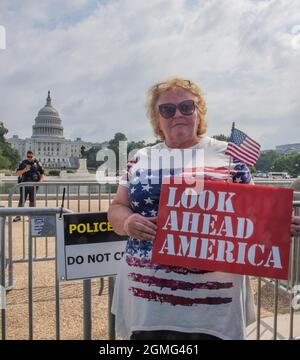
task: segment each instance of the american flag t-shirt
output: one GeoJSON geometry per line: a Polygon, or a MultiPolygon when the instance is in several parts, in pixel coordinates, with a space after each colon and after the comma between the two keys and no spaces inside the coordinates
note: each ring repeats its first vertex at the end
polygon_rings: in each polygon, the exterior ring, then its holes
{"type": "Polygon", "coordinates": [[[260,145],[255,141],[241,131],[233,127],[231,134],[229,142],[226,150],[226,154],[232,157],[241,161],[250,166],[253,166],[256,162],[259,156],[260,152],[260,145]]]}
{"type": "MultiPolygon", "coordinates": [[[[151,262],[152,242],[129,238],[127,244],[122,265],[116,284],[113,306],[113,311],[117,316],[117,328],[119,335],[128,338],[131,331],[140,330],[172,330],[186,332],[205,332],[223,338],[243,338],[242,323],[232,324],[231,315],[236,319],[243,316],[240,293],[243,286],[243,277],[239,275],[208,271],[156,264],[151,262]],[[216,322],[216,316],[222,317],[222,322],[216,322]]],[[[157,215],[163,172],[162,169],[145,169],[138,165],[143,163],[143,157],[149,156],[143,148],[139,153],[135,162],[130,169],[130,173],[127,184],[123,183],[128,189],[128,200],[133,211],[147,217],[157,215]]],[[[206,155],[204,168],[194,169],[196,173],[202,175],[205,181],[228,180],[228,158],[225,154],[226,143],[205,137],[200,141],[199,146],[204,148],[206,155]]],[[[232,181],[243,183],[252,181],[247,166],[240,162],[236,162],[230,176],[232,181]]],[[[171,175],[178,175],[175,168],[170,170],[171,175]]],[[[163,143],[155,146],[165,146],[163,143]]]]}

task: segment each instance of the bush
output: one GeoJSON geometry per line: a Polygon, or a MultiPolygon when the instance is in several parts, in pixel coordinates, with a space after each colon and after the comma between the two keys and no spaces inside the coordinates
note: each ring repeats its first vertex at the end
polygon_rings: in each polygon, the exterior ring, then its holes
{"type": "Polygon", "coordinates": [[[49,170],[48,173],[49,176],[60,176],[60,170],[49,170]]]}
{"type": "Polygon", "coordinates": [[[67,173],[75,173],[75,171],[73,170],[69,170],[71,169],[67,170],[67,173]]]}
{"type": "Polygon", "coordinates": [[[9,168],[11,164],[9,160],[3,156],[1,154],[0,156],[0,169],[5,169],[9,168]]]}

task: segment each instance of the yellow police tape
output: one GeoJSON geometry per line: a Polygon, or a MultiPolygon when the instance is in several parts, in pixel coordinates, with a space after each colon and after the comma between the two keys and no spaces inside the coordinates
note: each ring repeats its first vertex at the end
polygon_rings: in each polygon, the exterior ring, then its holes
{"type": "Polygon", "coordinates": [[[85,223],[73,224],[69,224],[69,234],[74,234],[72,233],[76,232],[80,234],[87,233],[106,232],[109,231],[113,231],[113,230],[110,223],[108,222],[95,222],[91,223],[85,223]]]}

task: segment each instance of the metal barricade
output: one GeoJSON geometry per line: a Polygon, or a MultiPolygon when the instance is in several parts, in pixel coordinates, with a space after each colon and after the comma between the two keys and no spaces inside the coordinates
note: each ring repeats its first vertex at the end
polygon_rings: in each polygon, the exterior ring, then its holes
{"type": "MultiPolygon", "coordinates": [[[[8,290],[13,287],[13,265],[17,263],[28,263],[28,325],[29,340],[34,338],[33,324],[33,293],[32,289],[33,267],[34,262],[43,261],[56,261],[56,256],[50,256],[46,238],[44,257],[39,257],[36,253],[36,240],[28,232],[28,248],[26,252],[25,232],[23,232],[22,243],[22,253],[20,258],[14,257],[13,248],[12,217],[17,215],[26,216],[56,214],[61,210],[56,207],[46,207],[54,203],[58,206],[63,187],[67,187],[66,206],[77,212],[81,210],[94,211],[104,211],[101,204],[104,199],[110,205],[113,192],[111,184],[107,184],[103,192],[103,184],[79,182],[70,184],[60,183],[27,183],[26,186],[38,186],[44,189],[37,198],[41,205],[45,204],[46,208],[0,208],[1,267],[1,286],[8,290]],[[6,237],[6,219],[8,219],[8,242],[5,241],[6,237]],[[100,190],[96,193],[90,190],[95,185],[100,190]],[[8,276],[6,276],[6,267],[8,267],[8,276]],[[96,209],[93,202],[96,198],[96,209]],[[84,199],[87,203],[83,206],[84,199]],[[80,188],[85,186],[84,191],[80,188]],[[53,189],[48,188],[54,185],[53,189]]],[[[276,280],[257,278],[257,307],[256,338],[261,339],[261,326],[263,317],[261,316],[262,302],[262,286],[266,283],[272,284],[274,297],[273,319],[272,330],[274,339],[278,339],[278,301],[280,293],[288,294],[290,298],[289,325],[289,334],[287,338],[294,339],[294,322],[295,310],[293,306],[293,301],[298,293],[294,291],[295,286],[300,284],[300,237],[294,237],[291,244],[289,277],[286,283],[276,280]]],[[[92,339],[92,322],[91,289],[91,280],[83,280],[83,339],[92,339]]],[[[114,278],[109,276],[108,285],[108,329],[109,339],[115,339],[115,319],[110,310],[113,292],[114,278]]],[[[57,278],[57,266],[55,266],[56,279],[55,284],[55,323],[56,339],[60,339],[60,287],[57,278]]],[[[1,334],[2,340],[6,338],[7,321],[6,310],[1,309],[1,334]]],[[[25,184],[19,184],[9,193],[8,205],[13,206],[13,193],[25,184]]],[[[295,215],[300,216],[300,201],[293,201],[295,215]]],[[[100,286],[103,290],[103,279],[100,279],[100,286]]],[[[22,225],[25,229],[25,222],[23,218],[22,225]]]]}
{"type": "MultiPolygon", "coordinates": [[[[48,206],[58,206],[61,201],[63,189],[66,188],[65,206],[76,212],[89,212],[106,211],[112,199],[112,191],[115,191],[117,184],[76,181],[78,182],[25,183],[18,184],[11,189],[8,196],[8,203],[9,208],[1,209],[0,215],[0,219],[4,219],[1,214],[5,212],[4,225],[6,217],[8,222],[7,227],[8,229],[7,244],[5,244],[5,224],[1,229],[1,241],[3,241],[1,248],[4,248],[3,257],[6,261],[1,263],[2,268],[8,266],[8,277],[6,283],[6,290],[11,290],[14,286],[14,264],[21,263],[28,263],[29,271],[32,275],[32,265],[34,262],[47,261],[52,261],[57,258],[49,253],[49,245],[47,236],[45,239],[45,247],[43,256],[37,255],[37,243],[36,238],[28,234],[28,241],[26,241],[24,216],[28,216],[33,213],[44,214],[42,211],[49,212],[48,206]],[[20,191],[24,202],[25,191],[25,187],[30,186],[34,188],[34,197],[39,208],[11,208],[12,206],[16,206],[14,195],[15,191],[20,191]],[[13,249],[13,221],[12,216],[22,215],[22,236],[21,234],[22,247],[21,256],[15,256],[13,249]],[[7,250],[7,257],[5,256],[5,247],[7,250]],[[28,251],[26,251],[26,246],[28,242],[28,251]],[[44,206],[47,208],[40,208],[40,206],[44,206]],[[9,215],[6,211],[10,211],[9,215]]],[[[91,280],[87,279],[82,281],[83,285],[83,339],[92,339],[92,331],[91,280]]],[[[108,308],[108,332],[110,340],[115,338],[114,320],[114,316],[110,311],[110,305],[108,308]]],[[[108,300],[110,304],[113,293],[114,277],[108,277],[108,300]]],[[[6,318],[3,314],[2,319],[2,338],[5,337],[5,324],[6,318]]],[[[59,321],[56,321],[56,338],[60,339],[60,326],[59,321]]],[[[33,338],[32,321],[32,317],[29,321],[29,338],[33,338]]],[[[32,295],[29,290],[29,314],[32,314],[32,295]]],[[[55,303],[56,313],[59,313],[59,288],[57,288],[58,297],[55,303]]],[[[28,279],[28,287],[32,289],[32,281],[28,279]]],[[[103,278],[100,278],[100,288],[103,287],[103,278]]]]}
{"type": "MultiPolygon", "coordinates": [[[[257,309],[256,332],[256,339],[260,341],[262,333],[262,319],[261,315],[262,305],[262,284],[269,284],[273,286],[273,297],[274,301],[273,310],[273,323],[270,329],[272,329],[272,336],[273,340],[278,339],[278,321],[279,311],[278,307],[279,301],[279,293],[289,297],[289,312],[288,335],[285,339],[297,339],[294,335],[294,321],[296,309],[295,308],[295,300],[298,300],[298,305],[300,305],[299,301],[300,293],[300,236],[296,236],[291,239],[289,276],[287,281],[276,280],[261,278],[257,278],[257,309]]],[[[293,201],[294,215],[300,216],[300,201],[293,201]]],[[[297,306],[298,310],[299,306],[297,306]]]]}
{"type": "MultiPolygon", "coordinates": [[[[117,185],[113,183],[103,183],[78,181],[76,182],[43,182],[41,183],[31,182],[16,184],[9,192],[7,203],[8,207],[18,206],[15,199],[14,201],[16,191],[22,195],[17,194],[19,201],[19,196],[23,196],[22,203],[24,203],[25,197],[25,187],[32,187],[34,191],[34,196],[39,207],[58,207],[61,201],[64,187],[66,189],[65,202],[65,207],[75,212],[105,211],[111,201],[112,192],[115,192],[117,185]]],[[[22,224],[23,228],[22,235],[23,248],[22,257],[18,259],[14,258],[12,243],[12,218],[8,217],[8,256],[9,262],[8,266],[9,278],[9,286],[13,287],[13,263],[17,262],[26,261],[25,246],[25,227],[24,220],[22,224]]],[[[48,259],[48,240],[46,236],[45,243],[45,252],[44,259],[48,259]]],[[[35,254],[34,252],[34,260],[37,260],[35,254]]]]}
{"type": "MultiPolygon", "coordinates": [[[[5,226],[6,218],[13,216],[27,216],[31,217],[36,216],[55,216],[61,211],[64,213],[69,212],[67,209],[53,208],[0,208],[1,230],[0,234],[1,238],[1,287],[7,290],[6,268],[7,262],[6,255],[5,226]]],[[[28,311],[29,339],[33,339],[33,260],[34,262],[33,253],[33,245],[30,222],[29,224],[28,233],[28,255],[27,260],[22,260],[28,262],[28,311]]],[[[59,309],[59,285],[57,273],[57,267],[55,267],[55,292],[56,310],[55,314],[56,318],[56,337],[58,340],[60,336],[59,331],[60,316],[59,309]]],[[[6,340],[6,309],[3,307],[1,317],[1,336],[2,340],[6,340]]],[[[55,252],[57,251],[57,247],[55,245],[55,252]]]]}

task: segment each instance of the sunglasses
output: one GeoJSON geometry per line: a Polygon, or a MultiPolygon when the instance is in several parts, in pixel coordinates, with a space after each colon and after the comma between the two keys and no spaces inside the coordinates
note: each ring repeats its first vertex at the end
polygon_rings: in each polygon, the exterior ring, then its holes
{"type": "Polygon", "coordinates": [[[180,103],[176,105],[177,104],[168,103],[159,105],[159,111],[160,115],[166,119],[168,119],[174,117],[177,108],[178,108],[181,114],[184,115],[189,116],[193,114],[195,110],[195,104],[193,100],[185,100],[180,103]]]}
{"type": "Polygon", "coordinates": [[[32,156],[27,156],[28,159],[32,159],[34,157],[32,156]]]}

